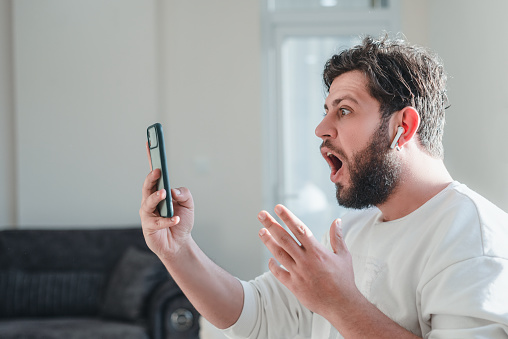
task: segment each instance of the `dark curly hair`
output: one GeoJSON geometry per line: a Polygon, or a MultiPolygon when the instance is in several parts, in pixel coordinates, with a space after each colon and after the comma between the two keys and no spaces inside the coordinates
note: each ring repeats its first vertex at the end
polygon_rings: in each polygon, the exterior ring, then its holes
{"type": "Polygon", "coordinates": [[[445,120],[445,109],[448,103],[446,91],[446,84],[447,76],[441,61],[437,55],[421,47],[410,45],[402,39],[391,39],[386,35],[377,40],[369,36],[365,37],[361,44],[333,56],[327,61],[323,74],[323,79],[328,91],[334,79],[338,76],[349,71],[358,70],[367,75],[368,82],[368,89],[372,97],[380,102],[381,118],[386,121],[396,112],[408,106],[414,107],[420,114],[420,124],[417,134],[421,144],[430,155],[437,158],[443,158],[444,154],[442,142],[445,120]]]}

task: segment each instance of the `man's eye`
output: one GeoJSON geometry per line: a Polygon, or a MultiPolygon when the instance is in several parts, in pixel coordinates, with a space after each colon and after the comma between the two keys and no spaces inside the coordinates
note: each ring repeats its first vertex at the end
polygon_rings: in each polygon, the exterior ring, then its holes
{"type": "Polygon", "coordinates": [[[345,108],[340,108],[339,111],[342,116],[343,116],[347,115],[351,113],[351,111],[345,108]]]}

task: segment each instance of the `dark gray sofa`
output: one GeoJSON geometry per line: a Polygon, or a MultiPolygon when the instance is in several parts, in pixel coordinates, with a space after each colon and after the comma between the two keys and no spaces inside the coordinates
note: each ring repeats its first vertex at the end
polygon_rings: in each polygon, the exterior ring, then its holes
{"type": "Polygon", "coordinates": [[[0,230],[0,338],[5,339],[90,339],[94,338],[111,339],[160,339],[164,338],[183,339],[199,337],[199,315],[186,298],[155,255],[147,248],[140,227],[122,229],[38,230],[0,230]]]}

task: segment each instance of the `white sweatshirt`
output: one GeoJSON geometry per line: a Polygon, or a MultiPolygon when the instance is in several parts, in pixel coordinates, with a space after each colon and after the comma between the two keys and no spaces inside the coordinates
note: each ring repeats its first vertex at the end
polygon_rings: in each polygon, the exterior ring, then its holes
{"type": "MultiPolygon", "coordinates": [[[[345,241],[352,255],[356,285],[364,296],[389,317],[406,329],[423,338],[508,338],[508,215],[482,197],[461,184],[454,182],[414,212],[396,221],[383,222],[381,212],[376,208],[352,212],[343,218],[345,241]]],[[[244,305],[242,313],[236,324],[223,332],[230,337],[274,339],[299,337],[316,339],[343,338],[325,318],[306,309],[287,288],[268,272],[252,281],[242,283],[244,290],[244,305]]]]}

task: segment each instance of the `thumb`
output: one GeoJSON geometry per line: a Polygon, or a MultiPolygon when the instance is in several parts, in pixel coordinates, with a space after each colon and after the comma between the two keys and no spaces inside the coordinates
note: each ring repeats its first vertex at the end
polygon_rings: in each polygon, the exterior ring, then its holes
{"type": "Polygon", "coordinates": [[[342,227],[342,223],[341,219],[336,219],[332,224],[330,230],[330,242],[333,252],[336,253],[347,251],[347,247],[345,243],[343,238],[342,227]]]}
{"type": "Polygon", "coordinates": [[[180,187],[180,188],[173,189],[171,190],[172,194],[172,199],[179,205],[188,209],[192,209],[194,208],[193,199],[189,189],[188,189],[184,187],[180,187]]]}

